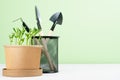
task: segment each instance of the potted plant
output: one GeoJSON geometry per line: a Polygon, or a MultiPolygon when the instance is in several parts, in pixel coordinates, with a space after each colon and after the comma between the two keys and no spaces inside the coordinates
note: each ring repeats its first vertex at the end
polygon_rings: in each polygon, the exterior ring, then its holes
{"type": "Polygon", "coordinates": [[[29,31],[27,32],[25,27],[21,27],[23,28],[13,28],[13,32],[14,31],[10,36],[9,34],[10,44],[11,45],[5,45],[4,47],[5,51],[6,65],[6,69],[3,70],[3,75],[10,76],[32,76],[41,75],[41,74],[40,70],[42,70],[38,68],[40,68],[41,50],[41,46],[37,45],[31,45],[32,41],[32,39],[31,38],[36,35],[36,34],[40,32],[40,30],[35,28],[33,29],[29,29],[29,31]]]}

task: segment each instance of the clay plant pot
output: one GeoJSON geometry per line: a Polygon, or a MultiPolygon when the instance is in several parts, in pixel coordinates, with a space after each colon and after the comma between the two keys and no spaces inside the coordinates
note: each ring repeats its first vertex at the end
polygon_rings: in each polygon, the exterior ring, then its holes
{"type": "Polygon", "coordinates": [[[28,70],[33,69],[39,69],[40,67],[41,52],[41,46],[32,46],[34,45],[30,46],[13,46],[9,45],[11,46],[4,46],[5,52],[6,64],[6,68],[9,69],[18,69],[16,70],[21,69],[23,70],[24,68],[25,70],[30,69],[28,70]]]}

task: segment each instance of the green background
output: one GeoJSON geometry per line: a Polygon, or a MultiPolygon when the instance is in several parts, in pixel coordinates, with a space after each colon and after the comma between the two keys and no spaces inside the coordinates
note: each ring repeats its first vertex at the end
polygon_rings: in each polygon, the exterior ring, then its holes
{"type": "Polygon", "coordinates": [[[44,33],[47,34],[48,31],[52,24],[53,23],[49,21],[50,16],[54,13],[60,11],[63,13],[64,20],[63,21],[63,25],[59,26],[60,25],[57,25],[55,30],[54,35],[60,36],[59,41],[59,62],[62,63],[120,63],[120,0],[0,0],[0,63],[5,63],[4,52],[3,44],[4,45],[9,44],[9,41],[8,36],[11,32],[12,31],[12,27],[17,27],[21,26],[21,22],[20,21],[13,23],[12,21],[20,17],[22,17],[25,21],[31,28],[35,26],[36,26],[36,24],[34,6],[37,5],[41,13],[42,25],[44,33]]]}

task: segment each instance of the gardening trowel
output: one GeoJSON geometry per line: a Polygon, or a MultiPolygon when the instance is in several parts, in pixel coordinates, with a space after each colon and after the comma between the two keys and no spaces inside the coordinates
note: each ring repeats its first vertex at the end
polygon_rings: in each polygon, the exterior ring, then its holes
{"type": "MultiPolygon", "coordinates": [[[[54,66],[52,62],[51,58],[47,49],[47,47],[46,40],[44,39],[40,39],[42,40],[43,48],[44,52],[49,64],[51,70],[54,71],[54,66]]],[[[35,11],[36,15],[37,25],[38,29],[42,30],[40,32],[40,36],[43,36],[42,29],[40,22],[41,21],[40,18],[40,14],[38,10],[37,6],[35,6],[35,11]]]]}
{"type": "Polygon", "coordinates": [[[57,24],[61,25],[63,20],[63,17],[61,12],[57,12],[50,17],[50,21],[54,22],[53,23],[52,27],[51,27],[49,32],[48,35],[49,36],[51,36],[53,31],[54,31],[56,24],[57,24]]]}
{"type": "MultiPolygon", "coordinates": [[[[57,24],[61,25],[63,21],[63,17],[61,12],[57,12],[50,17],[50,21],[54,22],[53,23],[52,27],[51,27],[49,32],[48,35],[49,36],[51,36],[55,28],[56,24],[57,24]]],[[[46,39],[46,45],[49,40],[49,38],[46,39]]],[[[53,65],[56,70],[57,68],[55,64],[54,63],[53,65]]]]}
{"type": "MultiPolygon", "coordinates": [[[[61,12],[57,12],[50,17],[50,21],[54,22],[53,23],[52,28],[51,26],[49,33],[48,31],[48,36],[51,36],[55,28],[56,24],[62,25],[63,19],[62,13],[61,12]]],[[[46,43],[47,43],[49,39],[46,39],[46,43]]]]}

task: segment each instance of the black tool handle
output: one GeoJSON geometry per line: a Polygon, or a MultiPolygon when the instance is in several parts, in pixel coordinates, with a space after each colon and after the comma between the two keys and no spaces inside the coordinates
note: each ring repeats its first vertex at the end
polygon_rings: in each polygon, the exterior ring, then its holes
{"type": "Polygon", "coordinates": [[[22,23],[22,24],[26,31],[29,32],[31,30],[29,28],[23,20],[22,23]]]}
{"type": "Polygon", "coordinates": [[[38,21],[37,19],[37,26],[40,31],[42,29],[40,23],[39,19],[38,21]]]}
{"type": "Polygon", "coordinates": [[[56,22],[54,22],[50,30],[54,31],[56,24],[56,22]]]}

